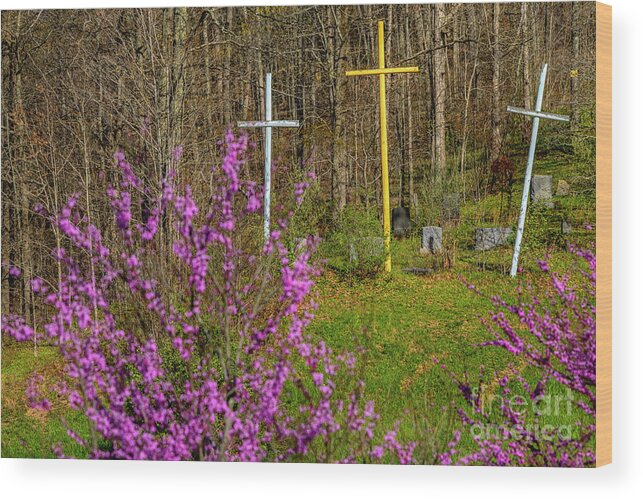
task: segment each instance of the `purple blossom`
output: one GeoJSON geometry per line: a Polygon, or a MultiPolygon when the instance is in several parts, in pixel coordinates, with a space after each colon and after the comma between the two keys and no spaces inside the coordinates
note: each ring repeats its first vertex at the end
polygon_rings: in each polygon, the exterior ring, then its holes
{"type": "Polygon", "coordinates": [[[8,273],[10,277],[16,278],[20,277],[22,274],[22,272],[19,267],[12,265],[8,265],[8,273]]]}
{"type": "Polygon", "coordinates": [[[40,392],[40,385],[43,380],[43,376],[39,374],[33,374],[28,380],[26,392],[28,406],[34,409],[47,412],[51,409],[51,405],[50,401],[43,397],[40,392]]]}
{"type": "Polygon", "coordinates": [[[181,157],[182,157],[184,148],[183,145],[177,145],[173,150],[173,160],[176,162],[180,161],[181,157]]]}

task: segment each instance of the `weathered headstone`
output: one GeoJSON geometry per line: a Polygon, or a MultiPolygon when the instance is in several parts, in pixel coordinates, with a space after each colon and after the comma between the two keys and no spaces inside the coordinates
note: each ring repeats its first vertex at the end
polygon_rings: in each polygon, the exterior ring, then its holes
{"type": "Polygon", "coordinates": [[[422,228],[421,254],[432,254],[441,253],[443,248],[442,245],[442,227],[428,226],[422,228]]]}
{"type": "Polygon", "coordinates": [[[556,192],[556,196],[568,196],[570,192],[570,186],[568,182],[562,179],[561,178],[558,182],[556,192]]]}
{"type": "Polygon", "coordinates": [[[475,249],[479,251],[485,251],[495,247],[509,244],[509,241],[513,233],[513,229],[500,227],[498,228],[480,228],[476,229],[476,242],[475,249]]]}
{"type": "Polygon", "coordinates": [[[362,237],[364,238],[359,238],[352,241],[349,246],[349,254],[350,262],[354,263],[364,259],[373,258],[380,258],[384,256],[384,239],[381,237],[362,237]]]}
{"type": "Polygon", "coordinates": [[[429,275],[433,273],[433,269],[427,268],[415,267],[411,267],[409,268],[405,268],[404,267],[403,272],[422,276],[429,275]]]}
{"type": "Polygon", "coordinates": [[[397,207],[392,210],[392,222],[393,232],[395,236],[402,236],[407,234],[411,226],[410,213],[409,208],[403,207],[397,207]]]}
{"type": "Polygon", "coordinates": [[[545,203],[549,206],[551,204],[552,192],[552,177],[549,175],[534,175],[531,184],[531,201],[535,203],[545,203]]]}
{"type": "Polygon", "coordinates": [[[572,227],[570,223],[565,220],[562,220],[561,223],[561,233],[565,235],[570,234],[572,231],[572,227]]]}
{"type": "Polygon", "coordinates": [[[459,195],[456,193],[447,194],[443,197],[442,208],[442,217],[444,221],[455,221],[459,219],[460,215],[459,195]]]}

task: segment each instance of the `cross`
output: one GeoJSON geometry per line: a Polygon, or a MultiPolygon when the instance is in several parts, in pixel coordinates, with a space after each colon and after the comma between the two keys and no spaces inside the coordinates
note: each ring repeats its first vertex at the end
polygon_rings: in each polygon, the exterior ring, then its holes
{"type": "Polygon", "coordinates": [[[384,21],[378,21],[378,68],[373,69],[346,71],[346,76],[354,76],[379,75],[379,106],[382,182],[383,212],[385,263],[385,271],[390,273],[391,269],[390,238],[390,220],[391,216],[390,209],[388,157],[387,130],[386,85],[386,81],[385,77],[387,74],[410,73],[419,73],[419,67],[409,67],[387,68],[385,64],[384,43],[384,21]]]}
{"type": "Polygon", "coordinates": [[[515,277],[517,272],[522,236],[524,231],[524,227],[528,201],[537,139],[540,118],[568,122],[569,116],[554,114],[541,111],[544,90],[547,73],[547,64],[544,64],[540,77],[539,86],[536,101],[535,110],[533,111],[511,106],[507,106],[507,111],[528,116],[532,118],[532,131],[522,196],[520,212],[512,260],[511,277],[515,277]]]}
{"type": "Polygon", "coordinates": [[[267,241],[270,235],[270,209],[272,150],[272,127],[283,128],[295,128],[299,127],[299,120],[272,120],[272,77],[271,73],[267,73],[265,79],[265,121],[241,121],[237,122],[237,126],[241,128],[264,128],[264,230],[264,240],[267,241]]]}

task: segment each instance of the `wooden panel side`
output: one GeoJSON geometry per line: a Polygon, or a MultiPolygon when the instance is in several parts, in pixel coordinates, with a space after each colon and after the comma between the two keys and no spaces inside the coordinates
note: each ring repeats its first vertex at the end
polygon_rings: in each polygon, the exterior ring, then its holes
{"type": "Polygon", "coordinates": [[[612,345],[611,341],[612,329],[612,16],[612,7],[606,4],[596,3],[596,171],[596,203],[597,284],[597,404],[596,422],[597,430],[596,443],[597,467],[612,462],[612,345]]]}

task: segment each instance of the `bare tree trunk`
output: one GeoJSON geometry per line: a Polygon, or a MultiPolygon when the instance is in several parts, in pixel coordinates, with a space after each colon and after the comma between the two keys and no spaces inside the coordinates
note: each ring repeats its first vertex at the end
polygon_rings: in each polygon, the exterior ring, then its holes
{"type": "Polygon", "coordinates": [[[14,155],[14,185],[17,190],[16,197],[19,206],[18,229],[18,239],[21,249],[20,254],[21,282],[20,311],[28,324],[32,323],[32,296],[30,283],[32,276],[32,253],[30,227],[30,191],[28,183],[28,174],[30,169],[27,164],[28,159],[23,151],[27,144],[26,117],[22,92],[22,76],[19,68],[22,64],[21,43],[22,13],[18,11],[15,26],[16,36],[14,50],[14,60],[16,68],[13,78],[13,124],[14,142],[17,149],[14,155]]]}
{"type": "Polygon", "coordinates": [[[332,28],[332,32],[328,40],[331,71],[331,95],[333,139],[332,160],[332,192],[334,203],[334,209],[337,213],[341,213],[347,205],[348,163],[346,136],[346,98],[347,94],[345,72],[346,51],[348,47],[346,36],[348,21],[348,15],[342,12],[343,7],[339,6],[329,9],[328,21],[332,28]],[[334,12],[330,9],[338,9],[334,12]]]}
{"type": "MultiPolygon", "coordinates": [[[[523,94],[524,108],[531,109],[534,104],[532,100],[531,80],[530,61],[530,33],[529,26],[531,23],[529,12],[530,5],[526,2],[521,2],[521,26],[522,48],[522,74],[523,94]]],[[[527,140],[530,134],[531,126],[530,120],[522,120],[523,134],[527,140]]]]}
{"type": "MultiPolygon", "coordinates": [[[[414,172],[413,143],[413,118],[412,91],[410,75],[407,75],[406,90],[407,137],[406,142],[408,166],[408,179],[409,207],[415,209],[415,218],[418,219],[418,208],[415,199],[414,172]]],[[[410,20],[409,8],[408,3],[405,7],[405,23],[404,27],[405,45],[405,54],[408,59],[411,55],[410,20]]]]}
{"type": "Polygon", "coordinates": [[[578,75],[580,48],[580,34],[579,11],[581,7],[577,2],[571,2],[572,16],[571,28],[572,62],[572,68],[570,82],[570,88],[572,109],[571,118],[571,125],[573,130],[578,129],[579,119],[579,86],[578,75]]]}
{"type": "Polygon", "coordinates": [[[501,133],[500,84],[500,66],[501,62],[500,39],[500,3],[493,3],[493,65],[492,88],[493,105],[492,116],[492,133],[491,160],[494,161],[499,157],[502,146],[501,133]]]}
{"type": "Polygon", "coordinates": [[[445,116],[446,100],[446,50],[444,47],[443,32],[446,9],[446,4],[436,4],[434,7],[435,21],[434,26],[434,80],[435,108],[435,124],[434,128],[435,144],[435,162],[436,182],[438,186],[442,186],[445,179],[446,167],[446,120],[445,116]]]}
{"type": "Polygon", "coordinates": [[[172,141],[170,155],[174,148],[181,144],[182,140],[183,110],[185,89],[184,67],[184,63],[186,56],[185,44],[187,36],[187,7],[173,8],[173,18],[174,26],[172,66],[171,120],[172,141]]]}
{"type": "MultiPolygon", "coordinates": [[[[297,64],[297,70],[298,80],[294,82],[295,98],[295,106],[296,118],[303,126],[306,115],[305,98],[304,84],[305,80],[305,72],[306,40],[303,36],[300,37],[297,64]]],[[[296,156],[298,165],[302,165],[304,161],[304,140],[298,139],[296,145],[296,156]]]]}
{"type": "Polygon", "coordinates": [[[214,98],[212,90],[211,60],[210,55],[210,46],[209,48],[210,40],[209,31],[210,21],[210,12],[207,12],[203,20],[202,35],[204,50],[204,68],[206,87],[206,107],[208,131],[209,134],[214,134],[212,117],[213,113],[213,102],[214,98]]]}
{"type": "MultiPolygon", "coordinates": [[[[156,110],[159,122],[157,140],[158,147],[157,156],[157,163],[159,168],[157,181],[159,186],[166,173],[168,156],[170,145],[169,147],[170,121],[170,104],[171,84],[170,71],[167,64],[161,64],[160,71],[160,79],[159,90],[157,95],[156,110]]],[[[162,32],[162,38],[160,42],[160,57],[162,63],[166,63],[168,59],[168,52],[166,42],[172,31],[172,13],[171,9],[163,9],[161,14],[162,32]]]]}
{"type": "MultiPolygon", "coordinates": [[[[224,48],[225,52],[224,63],[223,86],[223,102],[227,104],[224,107],[224,126],[228,126],[232,121],[231,108],[231,87],[230,87],[232,78],[231,71],[231,67],[232,47],[230,42],[227,42],[224,48]]],[[[233,15],[233,9],[230,7],[226,7],[226,17],[225,26],[228,32],[228,34],[232,32],[233,15]]],[[[247,11],[244,6],[244,14],[247,15],[247,11]]],[[[248,97],[250,92],[245,92],[248,97]]],[[[248,77],[251,77],[248,72],[248,77]]],[[[230,34],[226,36],[231,36],[230,34]]]]}
{"type": "MultiPolygon", "coordinates": [[[[469,112],[473,87],[477,76],[478,68],[479,44],[476,42],[472,71],[467,83],[466,77],[465,79],[463,120],[462,143],[460,154],[460,167],[462,190],[462,201],[465,202],[467,193],[466,184],[466,158],[467,144],[469,133],[469,112]]],[[[473,12],[470,13],[468,29],[474,30],[475,19],[473,12]]],[[[467,8],[473,11],[473,7],[469,4],[467,8]]],[[[465,65],[465,78],[467,73],[465,65]]],[[[477,32],[475,38],[479,36],[477,32]]]]}

